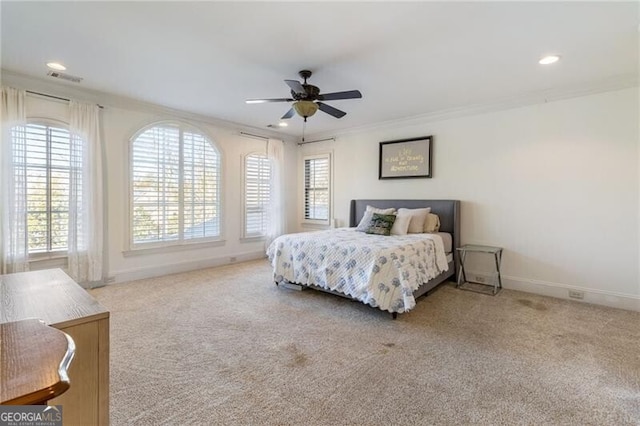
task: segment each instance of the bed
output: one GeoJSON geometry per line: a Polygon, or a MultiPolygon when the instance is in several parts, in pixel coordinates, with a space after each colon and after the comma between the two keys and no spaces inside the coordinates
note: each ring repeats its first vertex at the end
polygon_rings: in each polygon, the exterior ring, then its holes
{"type": "Polygon", "coordinates": [[[279,236],[269,247],[267,253],[273,268],[275,283],[314,289],[343,296],[391,313],[395,319],[397,314],[406,312],[415,307],[416,300],[455,275],[458,265],[456,250],[460,245],[460,202],[456,200],[351,200],[349,228],[344,228],[279,236]],[[386,236],[372,235],[355,231],[368,205],[383,209],[392,207],[412,209],[430,207],[432,213],[437,214],[440,220],[439,233],[386,236]]]}

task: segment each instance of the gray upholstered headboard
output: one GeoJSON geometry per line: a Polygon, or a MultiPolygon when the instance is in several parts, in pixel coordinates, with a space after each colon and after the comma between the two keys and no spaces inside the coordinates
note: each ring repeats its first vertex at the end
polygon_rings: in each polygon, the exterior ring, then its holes
{"type": "Polygon", "coordinates": [[[350,227],[357,226],[365,211],[367,205],[379,208],[418,208],[431,207],[431,211],[439,216],[441,225],[440,231],[452,234],[454,253],[456,248],[460,247],[460,200],[351,200],[350,213],[350,227]]]}

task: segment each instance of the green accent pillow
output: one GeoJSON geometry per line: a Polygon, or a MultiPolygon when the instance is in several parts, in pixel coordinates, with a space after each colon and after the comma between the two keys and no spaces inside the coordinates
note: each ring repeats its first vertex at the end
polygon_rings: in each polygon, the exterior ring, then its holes
{"type": "Polygon", "coordinates": [[[365,233],[370,234],[389,236],[391,232],[391,229],[396,219],[396,215],[390,214],[384,214],[374,213],[368,227],[365,231],[365,233]]]}

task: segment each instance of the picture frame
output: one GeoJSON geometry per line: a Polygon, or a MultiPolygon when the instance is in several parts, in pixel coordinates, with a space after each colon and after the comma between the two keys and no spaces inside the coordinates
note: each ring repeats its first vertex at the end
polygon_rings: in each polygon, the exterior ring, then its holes
{"type": "Polygon", "coordinates": [[[432,178],[432,156],[433,136],[425,136],[416,138],[379,142],[379,179],[432,178]]]}

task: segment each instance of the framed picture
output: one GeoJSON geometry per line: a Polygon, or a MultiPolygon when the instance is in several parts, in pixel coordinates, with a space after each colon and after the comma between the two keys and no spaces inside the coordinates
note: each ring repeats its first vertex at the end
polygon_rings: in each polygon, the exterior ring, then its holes
{"type": "Polygon", "coordinates": [[[379,179],[421,178],[432,178],[432,172],[431,156],[432,152],[432,136],[426,136],[417,138],[380,142],[379,155],[379,179]]]}

